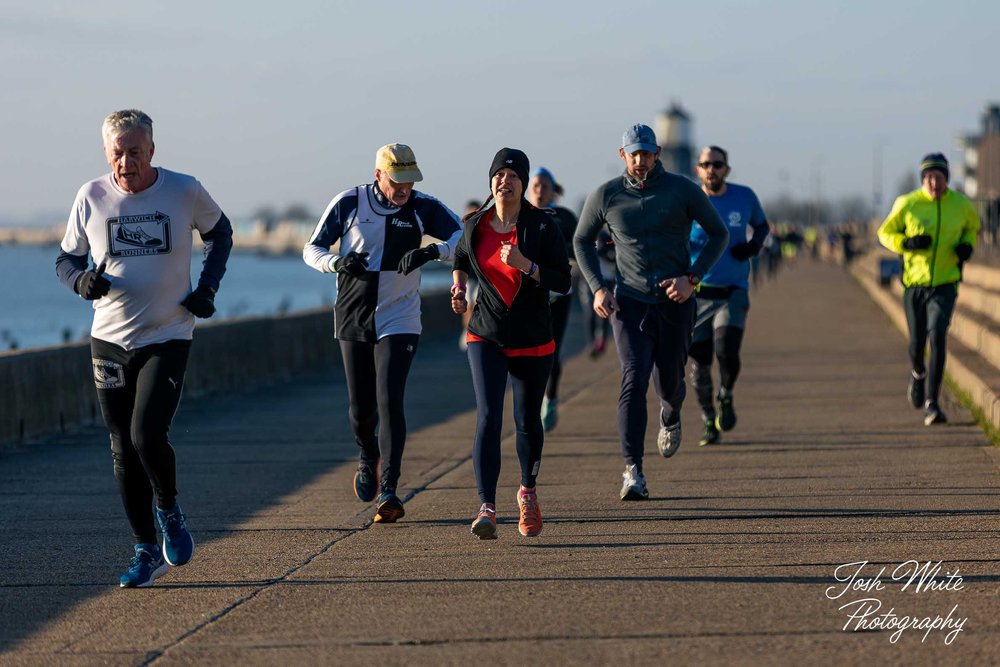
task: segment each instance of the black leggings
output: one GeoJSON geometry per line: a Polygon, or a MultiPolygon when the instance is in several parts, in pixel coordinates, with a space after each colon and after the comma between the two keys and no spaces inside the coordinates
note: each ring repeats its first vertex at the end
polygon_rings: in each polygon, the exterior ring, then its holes
{"type": "Polygon", "coordinates": [[[152,506],[155,493],[156,505],[163,510],[173,507],[177,493],[175,454],[168,437],[170,425],[180,400],[191,340],[173,340],[128,351],[109,342],[91,339],[95,383],[103,417],[110,434],[115,476],[127,517],[137,543],[157,543],[152,506]]]}
{"type": "Polygon", "coordinates": [[[557,296],[550,304],[550,310],[552,318],[553,337],[555,345],[555,351],[553,357],[552,366],[545,394],[551,400],[556,400],[558,396],[558,387],[561,376],[561,350],[567,328],[572,300],[572,296],[557,296]]]}
{"type": "Polygon", "coordinates": [[[468,343],[468,355],[477,403],[477,423],[473,451],[473,460],[477,481],[480,502],[495,504],[501,464],[500,444],[503,418],[504,397],[509,373],[513,391],[513,407],[516,430],[516,449],[521,469],[521,484],[526,488],[534,488],[539,469],[544,437],[540,413],[546,382],[549,376],[554,355],[539,357],[507,357],[496,344],[483,341],[468,343]]]}
{"type": "Polygon", "coordinates": [[[349,417],[356,441],[365,457],[372,460],[381,458],[381,487],[383,491],[395,492],[401,469],[401,463],[406,437],[406,423],[404,411],[405,385],[419,340],[419,334],[397,334],[383,337],[375,343],[341,340],[340,345],[346,377],[350,404],[349,417]]]}
{"type": "Polygon", "coordinates": [[[713,387],[711,369],[713,354],[718,358],[720,371],[720,384],[728,391],[732,391],[741,369],[740,350],[744,332],[742,328],[726,326],[714,330],[712,339],[694,342],[689,349],[689,356],[693,361],[690,372],[690,380],[695,389],[698,401],[703,413],[706,418],[714,417],[715,413],[713,387]]]}
{"type": "Polygon", "coordinates": [[[932,287],[909,287],[904,290],[903,303],[908,326],[910,339],[909,352],[913,370],[920,375],[926,371],[924,357],[928,339],[930,343],[929,366],[926,379],[926,398],[934,403],[938,400],[945,367],[947,333],[954,310],[957,297],[957,286],[953,283],[932,287]]]}

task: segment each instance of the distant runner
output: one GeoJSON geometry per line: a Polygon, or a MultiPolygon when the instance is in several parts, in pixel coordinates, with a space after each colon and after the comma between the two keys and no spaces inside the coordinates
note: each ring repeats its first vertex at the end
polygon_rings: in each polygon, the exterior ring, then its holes
{"type": "Polygon", "coordinates": [[[921,188],[897,198],[888,216],[877,232],[882,245],[903,257],[903,303],[909,330],[909,352],[912,368],[907,394],[912,407],[924,409],[924,422],[927,426],[946,422],[947,418],[939,404],[939,394],[945,367],[947,333],[955,306],[963,265],[972,255],[981,221],[966,196],[947,188],[950,173],[947,158],[939,152],[925,155],[921,163],[921,188]],[[925,366],[925,350],[928,338],[930,342],[930,364],[925,366]]]}
{"type": "MultiPolygon", "coordinates": [[[[749,306],[749,285],[750,259],[759,254],[770,227],[757,197],[749,187],[726,182],[730,169],[727,152],[718,146],[708,146],[699,155],[696,170],[703,190],[718,212],[729,231],[729,244],[726,251],[705,275],[696,293],[698,305],[697,320],[689,353],[692,360],[691,378],[703,416],[705,431],[698,445],[706,445],[720,441],[720,431],[728,431],[735,427],[737,419],[733,403],[733,389],[741,368],[740,352],[749,306]],[[713,354],[719,360],[720,386],[718,396],[719,410],[717,415],[713,399],[713,386],[711,370],[713,354]]],[[[697,260],[709,239],[707,233],[699,226],[694,226],[691,235],[692,260],[697,260]]]]}

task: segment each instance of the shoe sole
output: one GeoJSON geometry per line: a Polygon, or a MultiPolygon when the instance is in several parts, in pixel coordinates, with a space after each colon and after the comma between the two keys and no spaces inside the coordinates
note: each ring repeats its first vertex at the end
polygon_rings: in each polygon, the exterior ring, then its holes
{"type": "Polygon", "coordinates": [[[718,443],[722,438],[718,436],[711,438],[705,438],[699,441],[698,445],[703,447],[709,445],[718,443]]]}
{"type": "Polygon", "coordinates": [[[493,540],[497,539],[497,529],[495,525],[488,521],[485,522],[473,524],[471,531],[479,540],[493,540]]]}
{"type": "Polygon", "coordinates": [[[673,456],[679,449],[679,444],[676,446],[667,445],[661,448],[658,443],[658,450],[662,458],[669,458],[673,456]]]}
{"type": "Polygon", "coordinates": [[[621,496],[621,501],[637,501],[648,500],[648,493],[644,495],[631,489],[628,492],[621,496]]]}
{"type": "Polygon", "coordinates": [[[401,507],[396,508],[392,507],[379,509],[374,517],[374,523],[394,523],[405,516],[405,509],[401,507]]]}
{"type": "Polygon", "coordinates": [[[938,415],[936,416],[931,416],[925,417],[924,421],[924,425],[928,426],[947,423],[947,418],[942,415],[938,415]]]}
{"type": "Polygon", "coordinates": [[[143,588],[152,586],[155,580],[169,571],[169,566],[166,562],[151,573],[151,577],[144,582],[139,584],[132,584],[132,585],[120,582],[120,588],[143,588]]]}
{"type": "Polygon", "coordinates": [[[164,559],[167,564],[171,566],[178,567],[185,565],[192,560],[195,552],[195,544],[192,537],[192,540],[191,552],[187,559],[182,562],[173,563],[167,555],[165,539],[161,546],[164,559]]]}
{"type": "Polygon", "coordinates": [[[677,444],[671,444],[669,440],[669,436],[658,433],[657,442],[657,449],[662,458],[670,458],[678,451],[681,444],[679,436],[677,444]]]}

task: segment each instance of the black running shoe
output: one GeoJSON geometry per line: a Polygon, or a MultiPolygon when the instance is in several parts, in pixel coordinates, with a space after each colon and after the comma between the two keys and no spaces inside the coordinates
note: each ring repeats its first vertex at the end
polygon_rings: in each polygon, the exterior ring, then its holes
{"type": "Polygon", "coordinates": [[[359,462],[358,468],[354,477],[354,490],[357,498],[363,502],[370,502],[375,498],[378,488],[378,475],[377,471],[378,461],[362,457],[359,462]]]}
{"type": "Polygon", "coordinates": [[[928,400],[926,404],[925,411],[924,424],[928,426],[945,423],[947,422],[947,418],[936,402],[928,400]]]}
{"type": "Polygon", "coordinates": [[[705,429],[703,436],[699,441],[699,446],[704,446],[717,443],[721,438],[721,434],[715,423],[716,421],[715,417],[710,417],[705,419],[704,425],[705,429]]]}
{"type": "Polygon", "coordinates": [[[737,418],[733,405],[733,395],[728,393],[724,395],[720,392],[718,396],[719,408],[719,412],[716,418],[716,425],[719,430],[724,431],[731,430],[736,426],[737,418]]]}
{"type": "Polygon", "coordinates": [[[374,518],[374,522],[379,523],[393,523],[397,521],[405,515],[405,510],[402,502],[392,491],[382,491],[376,500],[377,510],[374,518]]]}

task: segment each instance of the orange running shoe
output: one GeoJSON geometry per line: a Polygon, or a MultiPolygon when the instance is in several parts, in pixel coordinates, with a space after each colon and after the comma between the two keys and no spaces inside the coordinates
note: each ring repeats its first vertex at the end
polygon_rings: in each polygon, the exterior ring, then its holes
{"type": "Polygon", "coordinates": [[[519,531],[522,535],[528,537],[536,536],[542,531],[542,518],[535,489],[525,489],[522,485],[517,495],[517,500],[520,512],[519,531]]]}
{"type": "Polygon", "coordinates": [[[496,514],[495,504],[483,503],[478,513],[471,526],[471,532],[481,540],[490,540],[497,539],[496,514]]]}

